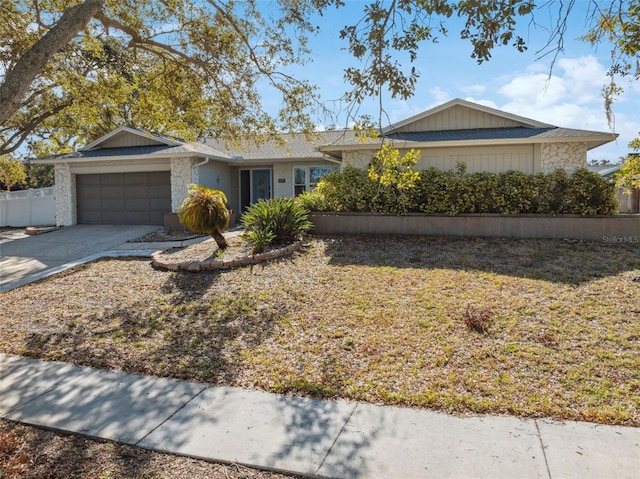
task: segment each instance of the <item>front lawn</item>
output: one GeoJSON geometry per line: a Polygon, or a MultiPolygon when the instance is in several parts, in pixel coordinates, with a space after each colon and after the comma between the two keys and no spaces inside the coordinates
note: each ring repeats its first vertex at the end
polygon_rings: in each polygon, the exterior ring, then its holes
{"type": "Polygon", "coordinates": [[[0,295],[0,350],[4,352],[156,375],[320,397],[341,397],[362,401],[431,408],[458,413],[492,413],[580,420],[640,426],[640,246],[527,240],[333,236],[312,238],[303,250],[284,260],[229,271],[204,273],[176,273],[152,269],[147,259],[103,260],[0,295]],[[486,330],[472,327],[477,319],[486,319],[486,330]]]}

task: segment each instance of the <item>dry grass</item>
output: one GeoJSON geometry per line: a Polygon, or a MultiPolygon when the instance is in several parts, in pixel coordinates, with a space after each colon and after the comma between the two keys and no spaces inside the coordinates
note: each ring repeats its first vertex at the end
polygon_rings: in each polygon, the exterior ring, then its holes
{"type": "Polygon", "coordinates": [[[0,478],[5,479],[68,479],[110,478],[201,479],[282,479],[298,477],[255,470],[237,465],[224,465],[167,454],[163,454],[106,441],[91,440],[76,435],[58,434],[33,427],[25,426],[0,419],[0,478]]]}
{"type": "Polygon", "coordinates": [[[54,277],[1,295],[0,351],[156,375],[320,397],[340,397],[371,402],[433,408],[458,413],[491,413],[582,420],[640,426],[640,262],[637,245],[609,245],[555,241],[336,236],[311,239],[305,250],[286,260],[231,271],[192,274],[158,271],[142,260],[106,260],[80,267],[54,277]],[[481,334],[465,325],[466,311],[491,311],[490,322],[481,334]]]}

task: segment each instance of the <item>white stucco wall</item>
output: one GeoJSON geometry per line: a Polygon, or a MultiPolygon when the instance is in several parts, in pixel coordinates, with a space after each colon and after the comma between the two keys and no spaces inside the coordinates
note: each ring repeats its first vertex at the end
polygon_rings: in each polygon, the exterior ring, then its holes
{"type": "Polygon", "coordinates": [[[172,158],[170,163],[171,179],[171,204],[172,212],[176,212],[184,200],[188,195],[188,186],[194,182],[192,175],[193,173],[193,165],[195,164],[195,160],[191,158],[172,158]]]}
{"type": "Polygon", "coordinates": [[[209,188],[223,191],[229,200],[231,193],[231,178],[230,167],[226,164],[209,160],[209,162],[199,167],[194,168],[194,175],[193,182],[205,186],[209,188]]]}
{"type": "Polygon", "coordinates": [[[77,223],[76,207],[75,177],[71,174],[71,170],[68,163],[60,163],[54,165],[54,193],[56,204],[56,226],[71,226],[77,223]]]}
{"type": "Polygon", "coordinates": [[[574,143],[548,143],[541,146],[540,158],[541,162],[541,171],[544,173],[550,173],[557,169],[563,169],[572,174],[577,168],[586,167],[587,155],[587,148],[585,142],[576,142],[574,143]]]}
{"type": "MultiPolygon", "coordinates": [[[[294,163],[277,163],[273,165],[273,197],[283,197],[285,198],[293,196],[293,167],[294,163]],[[280,182],[280,180],[284,180],[284,182],[280,182]]],[[[302,163],[299,162],[295,165],[302,166],[302,163]]]]}

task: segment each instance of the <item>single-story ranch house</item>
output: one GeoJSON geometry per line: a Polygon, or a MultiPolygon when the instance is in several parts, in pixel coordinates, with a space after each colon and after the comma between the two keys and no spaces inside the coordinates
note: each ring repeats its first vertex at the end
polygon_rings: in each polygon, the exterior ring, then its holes
{"type": "MultiPolygon", "coordinates": [[[[284,142],[275,142],[234,150],[212,139],[200,142],[186,142],[128,127],[120,127],[76,152],[38,159],[34,163],[55,165],[56,222],[60,226],[79,223],[100,224],[163,224],[164,213],[175,212],[186,197],[189,184],[196,183],[224,191],[228,198],[230,208],[238,212],[262,198],[290,197],[312,188],[324,174],[347,165],[365,168],[380,146],[380,141],[363,143],[350,131],[320,131],[312,141],[301,135],[284,135],[284,142]]],[[[433,167],[445,170],[455,168],[458,162],[465,162],[468,172],[499,172],[517,170],[527,173],[550,172],[560,167],[570,172],[586,165],[586,152],[616,139],[616,134],[558,127],[459,99],[455,99],[386,128],[382,136],[400,150],[422,150],[417,169],[433,167]]]]}

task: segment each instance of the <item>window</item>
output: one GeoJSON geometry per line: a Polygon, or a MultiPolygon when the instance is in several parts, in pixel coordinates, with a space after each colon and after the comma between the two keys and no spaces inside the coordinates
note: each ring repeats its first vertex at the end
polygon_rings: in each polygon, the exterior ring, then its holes
{"type": "Polygon", "coordinates": [[[327,175],[333,171],[338,171],[338,166],[310,166],[308,167],[294,167],[294,193],[296,197],[305,191],[309,191],[314,189],[321,178],[327,175]]]}

